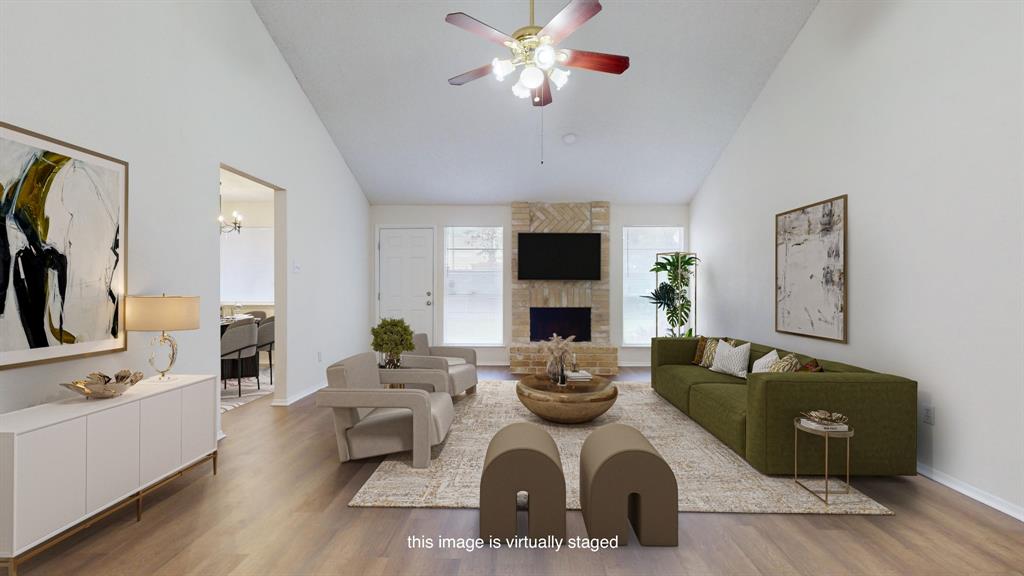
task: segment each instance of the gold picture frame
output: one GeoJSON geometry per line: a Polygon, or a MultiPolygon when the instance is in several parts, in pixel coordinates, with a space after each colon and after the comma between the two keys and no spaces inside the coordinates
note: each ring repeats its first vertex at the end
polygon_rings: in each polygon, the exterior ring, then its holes
{"type": "Polygon", "coordinates": [[[128,200],[129,162],[4,122],[0,122],[0,228],[0,313],[0,339],[8,344],[0,347],[0,370],[126,351],[125,304],[127,293],[128,200]]]}

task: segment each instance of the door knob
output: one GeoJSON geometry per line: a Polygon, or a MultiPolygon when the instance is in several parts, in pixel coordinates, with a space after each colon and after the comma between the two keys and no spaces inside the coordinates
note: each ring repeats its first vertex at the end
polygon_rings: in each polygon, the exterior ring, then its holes
{"type": "Polygon", "coordinates": [[[429,299],[427,302],[426,300],[426,305],[429,306],[433,305],[432,304],[432,303],[429,299]]]}
{"type": "Polygon", "coordinates": [[[426,297],[427,295],[428,297],[432,295],[432,292],[428,290],[426,293],[426,297]]]}

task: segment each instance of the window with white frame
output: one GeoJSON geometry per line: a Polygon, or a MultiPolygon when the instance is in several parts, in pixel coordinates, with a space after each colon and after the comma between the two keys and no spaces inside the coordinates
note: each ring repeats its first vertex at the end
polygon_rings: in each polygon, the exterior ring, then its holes
{"type": "Polygon", "coordinates": [[[444,227],[445,252],[444,261],[444,306],[443,339],[446,344],[479,345],[503,345],[503,228],[499,227],[444,227]]]}
{"type": "MultiPolygon", "coordinates": [[[[684,229],[680,227],[646,226],[624,226],[623,231],[623,304],[622,311],[623,345],[630,346],[649,346],[651,338],[655,336],[655,306],[643,296],[649,295],[655,288],[655,273],[650,271],[656,260],[658,253],[678,251],[684,250],[684,229]]],[[[658,328],[664,334],[667,323],[663,312],[658,311],[658,328]]]]}

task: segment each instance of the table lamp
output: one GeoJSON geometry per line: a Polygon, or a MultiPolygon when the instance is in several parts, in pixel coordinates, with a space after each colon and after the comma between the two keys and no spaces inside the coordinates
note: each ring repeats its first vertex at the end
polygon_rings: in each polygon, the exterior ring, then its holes
{"type": "Polygon", "coordinates": [[[177,342],[167,331],[199,329],[199,296],[172,296],[162,295],[160,296],[128,296],[126,312],[126,330],[131,331],[160,331],[161,335],[151,341],[151,345],[168,344],[170,348],[169,360],[165,368],[158,367],[155,361],[156,352],[150,355],[149,362],[160,375],[159,380],[168,380],[167,374],[174,365],[177,355],[177,342]]]}

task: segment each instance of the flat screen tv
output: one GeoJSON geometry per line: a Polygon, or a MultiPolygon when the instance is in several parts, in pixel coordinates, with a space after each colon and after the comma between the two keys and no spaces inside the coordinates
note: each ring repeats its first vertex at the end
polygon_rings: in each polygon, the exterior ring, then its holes
{"type": "Polygon", "coordinates": [[[518,233],[518,280],[600,280],[601,248],[601,235],[597,233],[518,233]]]}

